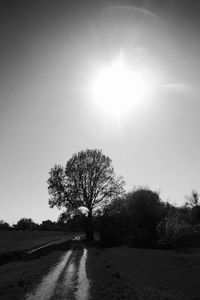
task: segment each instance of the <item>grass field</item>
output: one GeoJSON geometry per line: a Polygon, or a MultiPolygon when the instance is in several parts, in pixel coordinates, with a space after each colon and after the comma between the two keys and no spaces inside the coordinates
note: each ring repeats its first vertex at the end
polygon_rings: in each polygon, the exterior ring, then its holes
{"type": "MultiPolygon", "coordinates": [[[[113,300],[111,299],[144,300],[200,300],[200,249],[188,249],[187,252],[182,252],[146,249],[135,249],[126,247],[106,248],[91,247],[88,250],[86,265],[87,276],[90,282],[90,295],[92,300],[113,300]]],[[[25,294],[33,289],[34,286],[38,284],[43,276],[54,266],[61,256],[66,250],[59,249],[45,255],[25,261],[13,261],[0,266],[0,299],[23,299],[25,294]]],[[[71,237],[59,232],[5,232],[1,234],[3,242],[1,246],[4,251],[13,251],[17,249],[27,249],[56,239],[65,240],[71,237]]]]}
{"type": "Polygon", "coordinates": [[[44,274],[47,274],[52,267],[56,264],[60,257],[64,253],[61,251],[56,251],[48,254],[35,259],[30,260],[26,261],[16,261],[5,264],[0,266],[0,300],[15,300],[24,299],[24,296],[36,286],[40,281],[44,274]]]}
{"type": "Polygon", "coordinates": [[[87,273],[91,283],[91,289],[92,299],[98,300],[113,299],[142,300],[146,299],[151,300],[165,299],[182,300],[195,300],[200,299],[200,250],[192,250],[188,253],[184,253],[172,251],[150,250],[144,249],[133,249],[125,247],[117,247],[108,249],[98,249],[90,248],[88,254],[87,269],[87,273]]]}
{"type": "Polygon", "coordinates": [[[6,252],[20,250],[24,250],[28,249],[53,241],[57,240],[66,239],[66,235],[64,232],[60,232],[54,231],[56,232],[44,231],[0,231],[0,254],[6,252]]]}

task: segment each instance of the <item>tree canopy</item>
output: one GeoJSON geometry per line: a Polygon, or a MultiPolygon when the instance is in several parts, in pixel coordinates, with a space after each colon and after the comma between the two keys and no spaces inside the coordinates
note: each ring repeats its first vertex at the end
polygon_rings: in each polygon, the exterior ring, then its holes
{"type": "Polygon", "coordinates": [[[48,180],[48,189],[50,196],[49,203],[50,207],[65,208],[67,214],[76,214],[81,211],[87,215],[88,223],[90,223],[86,227],[86,235],[88,239],[93,239],[92,224],[91,225],[93,212],[101,207],[112,199],[119,196],[124,192],[123,188],[124,182],[121,177],[117,177],[114,171],[111,159],[103,154],[101,150],[95,149],[86,149],[88,150],[77,152],[79,153],[73,155],[67,162],[65,168],[60,165],[55,165],[50,171],[50,176],[48,180]]]}

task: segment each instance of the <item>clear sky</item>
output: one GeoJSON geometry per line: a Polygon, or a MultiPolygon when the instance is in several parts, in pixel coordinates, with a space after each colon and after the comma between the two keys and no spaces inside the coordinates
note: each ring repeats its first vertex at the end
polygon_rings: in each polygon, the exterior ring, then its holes
{"type": "Polygon", "coordinates": [[[200,2],[194,0],[104,1],[46,1],[48,0],[1,1],[0,14],[0,168],[0,218],[13,223],[23,217],[29,217],[38,222],[47,219],[57,220],[59,212],[48,208],[48,199],[47,182],[49,169],[56,163],[64,164],[75,152],[89,148],[99,148],[112,159],[116,172],[124,177],[127,191],[138,185],[148,185],[151,189],[161,190],[161,198],[180,205],[184,203],[185,197],[194,188],[200,191],[200,137],[199,133],[200,123],[200,101],[199,97],[200,63],[200,2]],[[90,87],[101,66],[109,65],[122,51],[129,65],[134,68],[135,62],[145,68],[150,79],[155,77],[157,84],[153,94],[146,98],[140,106],[134,106],[117,121],[110,111],[106,112],[96,105],[90,87]]]}

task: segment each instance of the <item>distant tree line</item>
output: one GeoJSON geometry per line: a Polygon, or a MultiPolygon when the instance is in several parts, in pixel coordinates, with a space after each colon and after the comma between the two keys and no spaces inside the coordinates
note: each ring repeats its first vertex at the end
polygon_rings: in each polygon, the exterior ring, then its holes
{"type": "Polygon", "coordinates": [[[68,232],[79,231],[85,231],[86,240],[93,240],[94,232],[98,234],[102,246],[109,246],[128,245],[132,247],[161,248],[192,247],[200,247],[200,201],[198,191],[193,190],[182,207],[177,207],[173,205],[162,201],[158,191],[153,191],[146,187],[139,187],[128,193],[123,190],[124,182],[121,176],[116,176],[110,157],[104,155],[101,150],[95,149],[88,149],[85,151],[81,151],[73,155],[71,159],[67,161],[66,166],[56,165],[49,171],[48,190],[50,195],[49,204],[51,208],[56,207],[63,210],[57,222],[53,222],[50,220],[43,221],[40,225],[35,223],[32,219],[24,218],[20,219],[15,225],[11,226],[4,221],[0,221],[0,230],[33,230],[64,231],[68,232]]]}
{"type": "Polygon", "coordinates": [[[96,228],[100,235],[100,241],[103,246],[117,246],[125,244],[134,247],[157,248],[168,248],[166,249],[181,247],[200,247],[200,209],[199,196],[197,192],[192,191],[192,195],[189,198],[189,204],[186,202],[181,208],[164,202],[160,199],[159,192],[152,191],[147,188],[142,187],[132,191],[131,193],[127,193],[123,198],[113,200],[96,219],[96,228]]]}
{"type": "Polygon", "coordinates": [[[66,225],[58,220],[57,222],[54,222],[50,220],[41,221],[43,222],[40,224],[35,223],[31,218],[22,218],[15,224],[14,224],[11,226],[6,222],[4,220],[0,220],[0,230],[9,231],[13,230],[17,230],[30,231],[36,230],[45,231],[61,231],[66,230],[66,225]]]}
{"type": "MultiPolygon", "coordinates": [[[[177,207],[171,204],[161,201],[159,192],[150,190],[146,187],[139,187],[130,192],[125,194],[121,197],[115,198],[101,209],[97,210],[93,217],[93,223],[94,231],[100,236],[100,244],[105,247],[113,246],[126,245],[133,247],[160,248],[167,249],[181,247],[200,247],[200,206],[199,195],[197,191],[193,191],[183,206],[177,207]]],[[[28,231],[32,230],[51,231],[63,231],[67,232],[82,231],[85,225],[86,216],[80,213],[70,216],[64,212],[60,216],[57,222],[46,220],[39,224],[35,223],[31,218],[23,218],[11,227],[6,221],[0,220],[0,230],[24,230],[28,231]]]]}

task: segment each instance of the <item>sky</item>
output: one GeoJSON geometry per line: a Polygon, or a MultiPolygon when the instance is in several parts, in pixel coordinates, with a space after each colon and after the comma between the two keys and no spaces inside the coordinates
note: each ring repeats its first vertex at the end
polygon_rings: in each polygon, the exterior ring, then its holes
{"type": "Polygon", "coordinates": [[[200,191],[200,139],[199,135],[200,119],[200,83],[200,2],[194,0],[102,1],[20,0],[14,1],[1,1],[0,8],[0,188],[0,218],[13,224],[23,217],[32,218],[36,223],[48,219],[54,220],[58,218],[60,211],[48,208],[48,198],[47,181],[50,169],[56,164],[64,165],[74,153],[89,148],[98,148],[111,158],[116,173],[122,175],[126,183],[126,190],[130,191],[135,186],[147,186],[154,190],[159,190],[161,199],[181,206],[185,201],[185,196],[191,193],[192,188],[200,191]],[[129,111],[123,114],[116,120],[109,106],[98,106],[91,89],[95,77],[102,68],[111,64],[122,52],[128,65],[135,70],[142,65],[148,81],[155,79],[156,84],[153,93],[148,95],[137,105],[133,105],[129,111]]]}

